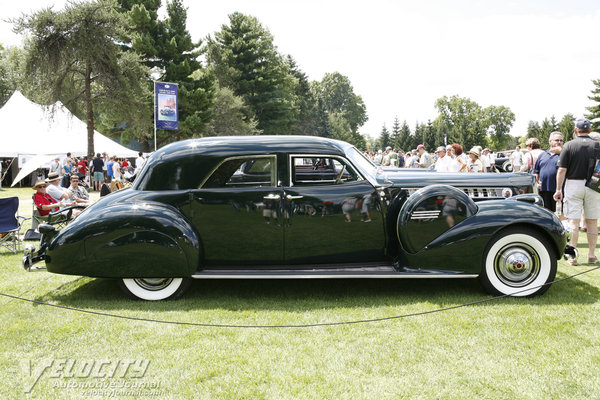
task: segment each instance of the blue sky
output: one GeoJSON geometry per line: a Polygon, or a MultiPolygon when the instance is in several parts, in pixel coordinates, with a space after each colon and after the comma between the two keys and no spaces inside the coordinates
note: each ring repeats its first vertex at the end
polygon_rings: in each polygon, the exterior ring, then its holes
{"type": "MultiPolygon", "coordinates": [[[[442,96],[458,95],[478,102],[481,106],[500,105],[510,107],[517,117],[511,134],[524,135],[529,120],[539,120],[554,115],[559,119],[568,112],[580,117],[591,103],[587,97],[593,88],[592,79],[600,79],[600,48],[596,39],[600,36],[600,1],[585,0],[573,1],[488,1],[462,0],[456,1],[328,0],[280,1],[272,0],[223,0],[216,2],[184,1],[188,9],[188,28],[196,41],[217,30],[228,21],[227,15],[237,10],[255,16],[271,31],[280,52],[292,55],[311,80],[320,80],[325,73],[337,71],[348,76],[367,106],[369,120],[360,132],[377,137],[384,122],[390,127],[396,115],[413,127],[416,121],[425,122],[436,117],[435,100],[442,96]]],[[[59,10],[65,1],[31,0],[3,4],[4,19],[54,3],[59,10]]],[[[10,32],[10,25],[3,21],[0,25],[0,42],[14,44],[20,43],[10,32]]]]}

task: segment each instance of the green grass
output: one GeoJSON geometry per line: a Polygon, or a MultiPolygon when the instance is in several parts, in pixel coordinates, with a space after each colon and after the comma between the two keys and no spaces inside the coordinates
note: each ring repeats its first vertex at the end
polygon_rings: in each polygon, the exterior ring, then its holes
{"type": "MultiPolygon", "coordinates": [[[[0,398],[80,398],[88,394],[82,389],[56,387],[69,384],[127,383],[159,386],[139,393],[117,391],[121,398],[157,398],[232,399],[391,399],[403,398],[470,399],[600,399],[600,270],[553,285],[545,295],[532,299],[509,298],[427,315],[372,323],[326,327],[254,329],[212,328],[158,324],[91,315],[0,297],[2,356],[0,360],[0,398]],[[24,385],[33,382],[24,366],[29,360],[35,369],[46,359],[86,361],[151,360],[144,378],[68,378],[54,370],[45,371],[29,395],[24,393],[24,385]]],[[[0,251],[0,292],[86,310],[162,320],[222,324],[296,324],[377,318],[433,310],[487,298],[476,280],[401,280],[195,281],[182,300],[153,303],[128,300],[112,280],[55,275],[44,272],[25,273],[20,265],[20,256],[0,251]]],[[[0,196],[19,195],[23,216],[31,213],[31,189],[1,190],[0,196]]],[[[560,260],[558,278],[590,268],[584,264],[575,268],[560,260]]],[[[585,242],[580,244],[580,261],[587,258],[585,242]]]]}

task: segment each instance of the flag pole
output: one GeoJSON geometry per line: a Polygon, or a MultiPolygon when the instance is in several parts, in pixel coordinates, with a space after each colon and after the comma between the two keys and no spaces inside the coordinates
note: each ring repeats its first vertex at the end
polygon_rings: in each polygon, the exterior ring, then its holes
{"type": "Polygon", "coordinates": [[[153,108],[154,122],[153,120],[154,130],[154,151],[158,150],[157,149],[157,138],[156,119],[156,82],[157,81],[153,80],[153,104],[154,104],[153,108]]]}

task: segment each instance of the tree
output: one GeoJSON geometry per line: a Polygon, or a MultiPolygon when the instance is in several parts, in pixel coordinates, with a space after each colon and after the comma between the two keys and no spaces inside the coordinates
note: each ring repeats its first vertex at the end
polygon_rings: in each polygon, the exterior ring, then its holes
{"type": "Polygon", "coordinates": [[[540,143],[548,143],[549,138],[550,134],[558,129],[558,124],[555,117],[553,116],[549,119],[545,118],[542,122],[539,134],[537,137],[540,143]]]}
{"type": "Polygon", "coordinates": [[[401,126],[399,120],[397,116],[395,116],[394,121],[392,128],[391,138],[390,136],[391,145],[393,148],[397,149],[399,148],[399,144],[401,132],[401,126]]]}
{"type": "Polygon", "coordinates": [[[61,100],[73,113],[81,115],[84,111],[87,124],[88,146],[88,157],[94,157],[94,140],[93,142],[95,111],[98,107],[110,107],[115,113],[119,113],[124,120],[139,123],[139,111],[143,109],[143,101],[149,94],[144,84],[148,70],[141,65],[137,56],[123,51],[117,42],[127,40],[124,17],[115,10],[116,2],[109,0],[98,0],[91,2],[70,2],[62,12],[55,12],[48,7],[29,16],[24,16],[16,21],[16,32],[27,32],[32,36],[27,46],[26,71],[31,80],[37,80],[41,86],[47,89],[48,96],[50,101],[61,100]]]}
{"type": "MultiPolygon", "coordinates": [[[[178,84],[178,108],[179,130],[158,131],[158,143],[161,144],[180,139],[203,135],[205,126],[213,117],[211,111],[215,93],[215,79],[213,74],[205,70],[199,59],[203,53],[201,41],[194,42],[186,28],[187,10],[183,5],[181,0],[172,0],[167,3],[167,19],[158,21],[158,10],[161,5],[161,0],[119,0],[120,10],[128,19],[133,33],[130,47],[157,76],[157,80],[178,84]]],[[[145,144],[150,132],[140,133],[140,141],[145,144]]],[[[152,116],[152,99],[149,98],[146,107],[152,116]]]]}
{"type": "Polygon", "coordinates": [[[294,88],[294,92],[298,109],[297,121],[292,129],[292,134],[303,135],[315,135],[315,128],[316,120],[315,115],[317,104],[312,93],[310,83],[305,73],[301,71],[296,62],[289,54],[286,58],[286,62],[289,69],[290,73],[295,80],[294,88]]]}
{"type": "Polygon", "coordinates": [[[220,85],[231,88],[235,95],[242,97],[251,108],[258,121],[258,127],[265,134],[289,134],[298,120],[298,108],[296,104],[295,85],[297,81],[292,75],[288,66],[273,44],[273,38],[269,31],[261,25],[256,18],[237,12],[229,15],[229,25],[223,25],[220,31],[208,38],[208,64],[214,72],[220,85]]]}
{"type": "MultiPolygon", "coordinates": [[[[595,87],[592,90],[592,95],[587,97],[595,103],[591,106],[585,108],[591,113],[585,115],[587,119],[593,120],[592,127],[594,131],[600,131],[600,79],[592,80],[595,87]]],[[[567,137],[565,135],[565,140],[567,137]]]]}
{"type": "Polygon", "coordinates": [[[412,143],[411,136],[411,132],[410,128],[407,123],[406,120],[404,120],[400,130],[399,140],[398,141],[398,148],[406,152],[411,150],[414,147],[412,143]]]}
{"type": "Polygon", "coordinates": [[[506,148],[510,138],[509,132],[512,127],[515,120],[515,115],[508,107],[502,106],[489,106],[483,110],[485,120],[485,124],[487,127],[487,133],[489,136],[490,148],[499,150],[506,148]]]}
{"type": "Polygon", "coordinates": [[[529,121],[527,130],[527,134],[526,137],[528,138],[539,137],[541,132],[541,128],[538,122],[534,121],[529,121]]]}
{"type": "Polygon", "coordinates": [[[390,134],[385,124],[385,122],[382,127],[378,141],[379,148],[384,150],[388,145],[389,147],[391,142],[390,139],[390,134]]]}
{"type": "Polygon", "coordinates": [[[215,100],[210,110],[214,117],[207,125],[202,136],[221,136],[256,135],[261,133],[257,128],[257,121],[247,117],[248,113],[247,106],[240,97],[234,95],[232,90],[228,88],[218,88],[215,96],[215,100]]]}
{"type": "Polygon", "coordinates": [[[456,142],[460,144],[465,148],[470,148],[475,145],[480,145],[485,142],[486,130],[483,121],[483,112],[480,106],[475,102],[467,98],[462,98],[456,95],[449,98],[445,96],[437,100],[435,105],[439,112],[438,120],[438,128],[441,127],[440,132],[447,132],[448,142],[456,142]]]}
{"type": "Polygon", "coordinates": [[[312,86],[316,91],[315,96],[323,100],[326,110],[331,113],[339,113],[345,118],[349,125],[352,132],[358,132],[358,130],[367,120],[366,107],[361,97],[355,93],[349,78],[337,72],[325,74],[319,85],[312,86]]]}
{"type": "Polygon", "coordinates": [[[575,127],[575,118],[572,114],[568,113],[569,114],[564,115],[560,122],[558,124],[557,130],[563,133],[564,140],[566,141],[572,139],[575,127]]]}
{"type": "Polygon", "coordinates": [[[7,53],[0,42],[0,107],[4,105],[9,98],[16,87],[16,83],[11,79],[9,71],[9,66],[7,60],[7,53]]]}
{"type": "Polygon", "coordinates": [[[444,96],[436,101],[435,105],[440,114],[433,123],[439,135],[447,135],[448,143],[458,142],[467,150],[476,145],[485,145],[488,140],[487,135],[490,135],[490,141],[499,148],[510,140],[508,133],[514,122],[514,115],[508,107],[500,106],[489,106],[483,110],[475,101],[457,96],[448,97],[444,96]]]}

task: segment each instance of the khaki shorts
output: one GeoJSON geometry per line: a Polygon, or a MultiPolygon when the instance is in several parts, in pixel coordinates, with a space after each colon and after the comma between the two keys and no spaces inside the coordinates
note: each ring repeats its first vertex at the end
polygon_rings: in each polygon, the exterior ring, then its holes
{"type": "Polygon", "coordinates": [[[583,210],[585,213],[584,217],[587,219],[600,219],[600,193],[597,192],[585,186],[585,180],[575,180],[567,179],[565,184],[563,206],[563,211],[566,218],[571,219],[581,219],[583,210]]]}

